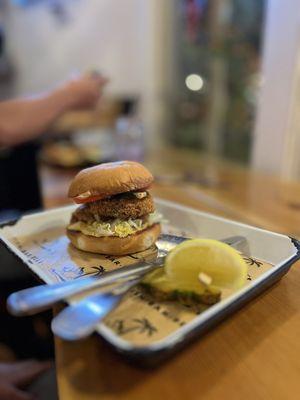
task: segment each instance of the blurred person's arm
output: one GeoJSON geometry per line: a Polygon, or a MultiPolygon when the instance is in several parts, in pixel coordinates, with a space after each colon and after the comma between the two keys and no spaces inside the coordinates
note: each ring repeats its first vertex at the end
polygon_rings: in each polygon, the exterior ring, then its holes
{"type": "Polygon", "coordinates": [[[70,81],[53,91],[45,95],[34,98],[6,101],[0,102],[0,146],[7,146],[16,145],[35,138],[41,134],[51,126],[61,115],[70,110],[91,108],[95,106],[98,101],[101,94],[101,90],[107,80],[99,75],[85,75],[70,81]]]}

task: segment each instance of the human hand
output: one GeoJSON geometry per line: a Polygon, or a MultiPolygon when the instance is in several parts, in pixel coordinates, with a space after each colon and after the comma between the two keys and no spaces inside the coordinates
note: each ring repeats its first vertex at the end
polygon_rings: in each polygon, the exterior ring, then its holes
{"type": "Polygon", "coordinates": [[[9,363],[0,363],[0,400],[35,400],[36,398],[33,394],[27,393],[21,389],[25,387],[31,383],[40,375],[47,370],[52,366],[52,362],[41,362],[34,360],[28,360],[24,361],[21,361],[9,363]]]}
{"type": "Polygon", "coordinates": [[[95,106],[99,100],[102,93],[102,89],[109,80],[100,74],[96,72],[92,72],[90,73],[81,75],[71,80],[66,83],[63,89],[67,93],[71,103],[71,107],[74,109],[80,109],[91,108],[95,106]]]}

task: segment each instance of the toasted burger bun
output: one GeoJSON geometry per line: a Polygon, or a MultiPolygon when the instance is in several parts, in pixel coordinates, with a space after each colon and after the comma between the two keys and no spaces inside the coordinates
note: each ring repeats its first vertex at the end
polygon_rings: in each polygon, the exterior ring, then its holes
{"type": "Polygon", "coordinates": [[[136,162],[130,161],[119,161],[121,162],[104,163],[81,171],[76,175],[69,188],[68,196],[72,198],[85,194],[89,192],[91,196],[101,196],[106,197],[125,192],[143,189],[148,187],[153,182],[153,176],[144,166],[136,162]]]}
{"type": "Polygon", "coordinates": [[[88,252],[113,255],[125,255],[144,251],[153,245],[157,239],[161,231],[160,224],[155,224],[144,230],[128,236],[124,238],[113,236],[99,237],[99,238],[83,234],[83,233],[67,229],[67,235],[73,245],[79,249],[88,252]]]}

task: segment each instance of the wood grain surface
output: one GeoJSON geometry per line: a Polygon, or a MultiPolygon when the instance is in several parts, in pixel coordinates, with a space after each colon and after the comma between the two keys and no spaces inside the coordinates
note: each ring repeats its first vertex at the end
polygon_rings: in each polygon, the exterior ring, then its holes
{"type": "MultiPolygon", "coordinates": [[[[283,279],[203,337],[193,343],[167,362],[152,370],[142,370],[126,363],[102,343],[99,337],[93,337],[81,342],[69,343],[56,339],[56,360],[60,399],[88,399],[122,400],[161,399],[204,399],[208,400],[299,399],[300,392],[300,264],[296,263],[283,279]]],[[[291,235],[300,237],[300,184],[296,182],[283,182],[273,177],[265,176],[225,162],[187,152],[159,151],[147,160],[147,164],[157,177],[157,184],[152,188],[155,195],[233,219],[291,235]]],[[[54,206],[66,203],[65,192],[73,172],[63,174],[44,167],[41,173],[46,206],[54,206]]]]}
{"type": "Polygon", "coordinates": [[[132,400],[151,399],[205,399],[209,400],[234,399],[265,399],[298,399],[300,391],[299,375],[300,371],[300,272],[298,263],[285,278],[206,335],[186,348],[167,362],[154,370],[145,371],[128,365],[104,345],[97,336],[81,342],[69,343],[56,339],[56,356],[60,399],[106,399],[132,400]]]}

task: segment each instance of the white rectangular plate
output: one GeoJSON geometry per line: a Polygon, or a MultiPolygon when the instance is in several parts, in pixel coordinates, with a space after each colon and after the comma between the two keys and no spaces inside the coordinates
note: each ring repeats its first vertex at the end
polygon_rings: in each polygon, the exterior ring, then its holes
{"type": "MultiPolygon", "coordinates": [[[[220,239],[238,235],[244,236],[248,240],[249,252],[247,261],[249,265],[249,281],[241,290],[226,296],[218,303],[210,307],[198,315],[180,305],[167,303],[157,303],[144,296],[135,288],[114,312],[100,324],[97,330],[102,337],[120,352],[134,358],[142,363],[150,363],[158,361],[180,347],[190,339],[199,335],[233,312],[285,274],[293,263],[300,257],[299,242],[287,236],[271,232],[211,215],[168,201],[156,199],[156,207],[164,216],[168,223],[163,225],[163,232],[177,234],[190,237],[202,237],[220,239]]],[[[0,227],[0,239],[12,254],[17,257],[33,272],[46,283],[53,284],[64,280],[75,279],[85,274],[98,273],[111,269],[120,267],[134,261],[131,257],[110,257],[81,252],[70,245],[64,233],[75,205],[25,216],[11,224],[0,227]]]]}

